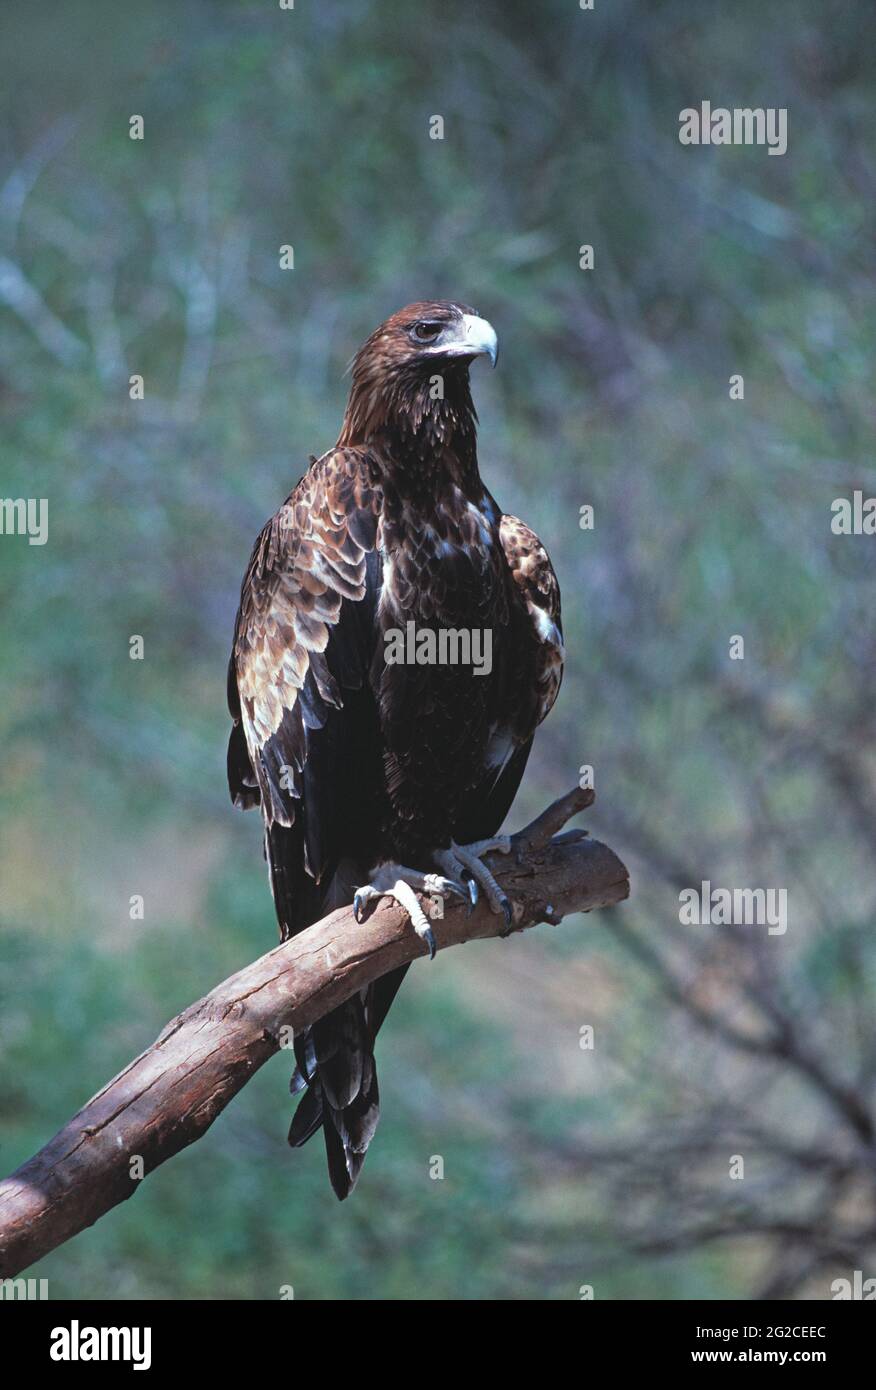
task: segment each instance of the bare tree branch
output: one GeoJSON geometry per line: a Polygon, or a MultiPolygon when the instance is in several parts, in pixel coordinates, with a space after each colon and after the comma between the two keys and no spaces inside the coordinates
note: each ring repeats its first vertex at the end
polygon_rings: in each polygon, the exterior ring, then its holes
{"type": "Polygon", "coordinates": [[[5,303],[29,327],[45,349],[51,353],[63,366],[70,367],[85,356],[85,346],[50,309],[38,291],[23,273],[18,264],[7,256],[0,255],[0,303],[5,303]]]}
{"type": "MultiPolygon", "coordinates": [[[[382,902],[364,925],[357,923],[350,908],[342,908],[232,976],[169,1023],[154,1044],[97,1093],[46,1146],[0,1185],[0,1277],[11,1277],[89,1225],[137,1190],[141,1174],[134,1160],[140,1158],[144,1175],[199,1138],[252,1075],[282,1046],[291,1046],[291,1032],[308,1026],[375,979],[425,953],[426,947],[410,928],[406,915],[394,904],[382,902]]],[[[490,866],[515,906],[512,931],[623,901],[630,893],[627,869],[609,848],[574,831],[551,841],[549,833],[593,801],[592,792],[573,790],[513,839],[511,854],[492,856],[490,866]]],[[[464,906],[450,908],[435,930],[439,948],[506,933],[505,923],[483,903],[468,917],[464,906]]]]}

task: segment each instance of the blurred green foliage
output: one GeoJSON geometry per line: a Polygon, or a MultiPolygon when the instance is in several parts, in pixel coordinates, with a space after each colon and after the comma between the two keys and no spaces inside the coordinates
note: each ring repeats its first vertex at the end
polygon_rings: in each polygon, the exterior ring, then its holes
{"type": "MultiPolygon", "coordinates": [[[[3,781],[0,785],[0,1163],[6,1172],[29,1154],[181,1007],[274,942],[257,819],[232,813],[224,785],[224,671],[239,581],[256,531],[340,427],[346,361],[374,324],[408,300],[438,295],[468,300],[495,323],[503,352],[497,374],[476,373],[483,474],[504,507],[533,523],[550,548],[563,588],[569,664],[560,702],[544,729],[512,820],[518,823],[594,764],[599,798],[590,822],[635,869],[629,907],[505,944],[476,944],[413,970],[379,1046],[383,1120],[356,1195],[340,1208],[328,1188],[319,1140],[294,1155],[284,1145],[289,1103],[282,1059],[259,1073],[203,1141],[149,1178],[142,1193],[39,1265],[54,1297],[273,1298],[289,1282],[301,1298],[574,1298],[587,1282],[603,1297],[755,1297],[775,1252],[763,1224],[743,1216],[727,1240],[644,1251],[625,1228],[695,1188],[707,1216],[726,1181],[726,1160],[690,1152],[643,1194],[611,1179],[624,1165],[588,1157],[590,1145],[653,1142],[712,1101],[732,1132],[740,1103],[760,1096],[781,1130],[810,1144],[830,1117],[803,1078],[728,1054],[667,999],[641,946],[665,948],[693,989],[746,1002],[721,944],[679,938],[678,883],[786,884],[794,928],[776,948],[777,992],[840,1070],[867,1085],[874,982],[871,799],[876,768],[871,539],[831,537],[831,499],[876,486],[872,454],[876,177],[872,140],[876,11],[826,0],[716,5],[628,0],[584,13],[573,3],[300,2],[288,13],[267,0],[158,0],[130,7],[74,0],[60,8],[7,3],[0,12],[0,408],[3,495],[49,498],[49,544],[0,541],[3,781]],[[701,102],[789,108],[789,150],[681,148],[677,113],[701,102]],[[726,657],[732,633],[747,640],[742,673],[726,657]],[[128,920],[130,894],[146,895],[146,921],[128,920]],[[583,1023],[598,1028],[593,1054],[577,1046],[583,1023]],[[129,374],[144,375],[146,400],[129,400],[129,374]],[[731,374],[745,375],[745,402],[728,399],[731,374]],[[130,635],[145,637],[145,661],[128,660],[130,635]],[[596,530],[578,529],[582,504],[595,505],[596,530]],[[145,140],[127,138],[131,114],[144,115],[145,140]],[[595,246],[595,270],[578,269],[581,244],[595,246]],[[295,246],[295,271],[279,269],[280,245],[295,246]],[[432,114],[445,116],[445,140],[428,139],[432,114]],[[434,1153],[445,1157],[445,1181],[427,1176],[434,1153]],[[16,309],[17,273],[35,296],[16,309]]],[[[767,1148],[758,1151],[767,1212],[787,1209],[767,1148]]]]}

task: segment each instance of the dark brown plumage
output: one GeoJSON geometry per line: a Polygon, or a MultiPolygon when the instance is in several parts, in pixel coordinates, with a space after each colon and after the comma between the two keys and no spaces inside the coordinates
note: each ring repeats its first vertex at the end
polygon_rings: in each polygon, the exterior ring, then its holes
{"type": "MultiPolygon", "coordinates": [[[[441,853],[495,836],[517,791],[535,730],[556,698],[562,671],[559,588],[548,557],[536,535],[518,519],[503,515],[479,477],[469,367],[475,355],[496,355],[493,330],[465,305],[441,301],[409,305],[376,329],[354,358],[350,396],[338,444],[309,469],[257,540],[243,583],[227,687],[233,724],[228,753],[229,785],[236,805],[262,807],[272,888],[282,940],[347,902],[376,867],[390,863],[434,874],[441,853]],[[471,664],[388,664],[386,635],[411,623],[434,632],[490,632],[492,665],[488,674],[475,675],[471,664]]],[[[373,1041],[403,976],[404,969],[382,980],[297,1037],[293,1091],[305,1091],[290,1130],[290,1144],[301,1144],[322,1125],[333,1187],[343,1199],[354,1185],[379,1116],[373,1041]]]]}

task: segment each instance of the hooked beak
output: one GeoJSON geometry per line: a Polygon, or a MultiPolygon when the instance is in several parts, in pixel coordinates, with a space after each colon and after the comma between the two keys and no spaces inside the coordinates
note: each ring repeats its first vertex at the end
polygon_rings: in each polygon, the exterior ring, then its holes
{"type": "Polygon", "coordinates": [[[487,320],[474,315],[464,314],[462,318],[463,335],[457,351],[461,355],[487,355],[495,369],[498,356],[498,342],[495,330],[487,320]]]}
{"type": "Polygon", "coordinates": [[[475,315],[463,314],[460,321],[453,324],[438,340],[434,346],[425,350],[424,356],[443,358],[473,358],[479,355],[487,355],[495,368],[498,354],[498,345],[495,331],[489,322],[475,315]]]}

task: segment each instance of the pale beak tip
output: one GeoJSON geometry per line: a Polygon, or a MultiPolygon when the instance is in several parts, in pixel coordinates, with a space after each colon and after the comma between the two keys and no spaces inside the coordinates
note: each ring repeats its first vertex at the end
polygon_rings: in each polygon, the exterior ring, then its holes
{"type": "Polygon", "coordinates": [[[498,356],[498,341],[495,331],[489,322],[477,316],[471,315],[464,315],[465,335],[465,341],[474,350],[475,354],[489,356],[493,368],[497,366],[498,356]]]}

